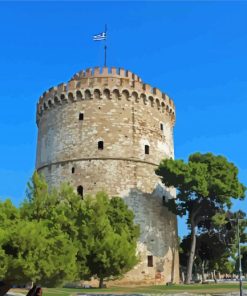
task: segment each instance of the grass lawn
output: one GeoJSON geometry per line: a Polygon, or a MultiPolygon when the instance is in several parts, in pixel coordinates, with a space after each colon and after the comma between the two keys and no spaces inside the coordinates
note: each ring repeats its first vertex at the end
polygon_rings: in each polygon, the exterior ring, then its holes
{"type": "MultiPolygon", "coordinates": [[[[185,292],[205,294],[209,293],[212,294],[224,293],[238,291],[239,287],[238,283],[234,284],[214,284],[200,285],[202,284],[186,285],[162,286],[151,286],[129,287],[116,287],[101,289],[94,288],[90,289],[80,289],[58,288],[43,288],[43,296],[75,296],[79,293],[84,294],[90,293],[89,294],[97,293],[122,294],[120,293],[129,294],[140,294],[145,293],[152,294],[159,293],[157,294],[174,293],[185,292]]],[[[20,289],[16,289],[13,291],[25,294],[28,291],[20,289]]],[[[247,289],[247,283],[244,284],[244,289],[247,289]]]]}

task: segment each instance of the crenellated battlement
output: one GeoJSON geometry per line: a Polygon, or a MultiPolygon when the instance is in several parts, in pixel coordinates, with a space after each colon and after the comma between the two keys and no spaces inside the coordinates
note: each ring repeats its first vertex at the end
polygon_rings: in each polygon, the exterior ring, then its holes
{"type": "Polygon", "coordinates": [[[135,81],[137,81],[141,82],[141,78],[135,74],[130,71],[126,70],[122,68],[110,67],[111,68],[105,67],[95,67],[93,68],[89,68],[85,70],[83,70],[75,74],[71,79],[72,80],[79,80],[84,78],[95,77],[116,77],[123,78],[135,81]]]}
{"type": "Polygon", "coordinates": [[[133,101],[136,103],[141,103],[158,109],[160,112],[167,113],[173,125],[175,121],[175,106],[173,101],[167,94],[163,93],[158,89],[142,82],[141,78],[135,74],[127,70],[120,68],[94,67],[96,68],[89,68],[84,71],[77,72],[67,83],[62,83],[45,91],[40,98],[37,107],[37,125],[44,112],[61,104],[76,102],[75,101],[96,99],[121,100],[133,101]]]}

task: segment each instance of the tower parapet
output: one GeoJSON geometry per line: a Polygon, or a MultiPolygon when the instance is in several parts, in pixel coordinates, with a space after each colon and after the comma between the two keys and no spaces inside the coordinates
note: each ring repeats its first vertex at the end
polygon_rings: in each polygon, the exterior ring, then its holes
{"type": "Polygon", "coordinates": [[[84,71],[80,71],[73,76],[68,83],[62,83],[45,91],[40,98],[37,106],[36,121],[38,125],[41,116],[50,109],[62,104],[71,103],[82,100],[99,99],[111,99],[132,101],[156,108],[161,112],[167,114],[174,125],[175,121],[175,106],[173,100],[166,94],[162,92],[157,88],[142,82],[141,78],[135,74],[127,70],[120,68],[94,67],[96,68],[89,68],[84,71]]]}

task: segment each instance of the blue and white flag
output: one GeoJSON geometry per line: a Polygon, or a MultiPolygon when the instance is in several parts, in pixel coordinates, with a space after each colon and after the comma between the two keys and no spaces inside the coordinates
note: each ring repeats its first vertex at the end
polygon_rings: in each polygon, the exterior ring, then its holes
{"type": "Polygon", "coordinates": [[[93,40],[96,41],[106,40],[106,32],[103,32],[99,34],[93,36],[93,40]]]}

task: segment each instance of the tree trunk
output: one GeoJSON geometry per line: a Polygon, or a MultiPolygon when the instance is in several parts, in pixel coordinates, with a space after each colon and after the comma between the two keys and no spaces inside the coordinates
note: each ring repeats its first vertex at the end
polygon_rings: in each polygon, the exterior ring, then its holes
{"type": "Polygon", "coordinates": [[[11,284],[9,283],[8,283],[2,282],[4,283],[0,283],[0,296],[4,296],[11,288],[11,284]]]}
{"type": "Polygon", "coordinates": [[[186,284],[190,284],[192,275],[192,271],[194,259],[195,254],[196,242],[196,228],[194,224],[195,223],[191,223],[191,243],[190,252],[187,265],[186,282],[186,284]]]}
{"type": "Polygon", "coordinates": [[[205,268],[204,270],[205,265],[205,261],[203,260],[201,265],[202,273],[202,282],[205,282],[205,268]]]}
{"type": "Polygon", "coordinates": [[[214,269],[213,272],[213,278],[215,283],[217,283],[216,275],[216,271],[214,269]]]}
{"type": "Polygon", "coordinates": [[[185,281],[185,278],[183,270],[181,274],[182,283],[186,282],[185,281]]]}
{"type": "Polygon", "coordinates": [[[36,289],[36,285],[35,284],[34,285],[32,281],[32,287],[29,291],[26,296],[33,296],[35,293],[36,289]]]}
{"type": "Polygon", "coordinates": [[[99,283],[99,288],[103,288],[104,287],[103,280],[105,278],[101,277],[100,276],[99,283]]]}

